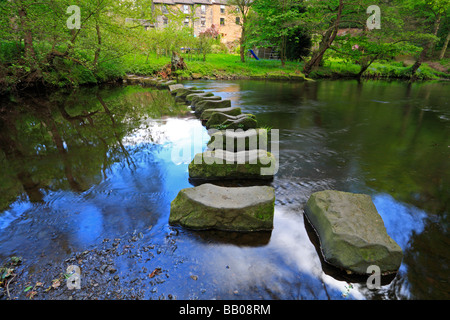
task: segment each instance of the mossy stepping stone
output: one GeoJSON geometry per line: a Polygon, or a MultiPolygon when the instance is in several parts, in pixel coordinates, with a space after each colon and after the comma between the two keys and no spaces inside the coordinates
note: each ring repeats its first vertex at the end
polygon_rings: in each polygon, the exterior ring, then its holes
{"type": "Polygon", "coordinates": [[[274,188],[266,186],[238,187],[222,187],[210,184],[203,184],[196,187],[183,189],[179,192],[176,198],[172,201],[169,219],[170,225],[180,225],[187,228],[204,230],[205,229],[213,229],[229,231],[260,231],[273,229],[273,222],[275,195],[274,188]]]}
{"type": "Polygon", "coordinates": [[[253,179],[258,180],[268,180],[272,179],[276,171],[276,159],[274,155],[264,150],[254,150],[235,152],[220,150],[209,151],[209,150],[202,153],[197,153],[189,165],[188,169],[190,178],[196,180],[225,180],[229,179],[234,180],[239,180],[244,179],[249,180],[253,179]]]}
{"type": "Polygon", "coordinates": [[[351,273],[366,274],[368,267],[372,265],[378,266],[382,274],[396,273],[399,268],[403,257],[402,248],[388,235],[382,219],[378,212],[369,195],[330,190],[315,192],[310,197],[305,208],[305,214],[318,235],[324,260],[328,263],[351,273]]]}

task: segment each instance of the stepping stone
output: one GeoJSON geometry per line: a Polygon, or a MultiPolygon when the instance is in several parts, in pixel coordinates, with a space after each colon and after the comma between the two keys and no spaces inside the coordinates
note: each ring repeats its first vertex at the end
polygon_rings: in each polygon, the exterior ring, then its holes
{"type": "Polygon", "coordinates": [[[229,108],[231,107],[231,101],[229,100],[221,100],[217,101],[209,100],[202,100],[204,101],[200,101],[195,104],[195,112],[196,114],[201,115],[204,111],[208,109],[229,108]]]}
{"type": "Polygon", "coordinates": [[[238,116],[242,114],[241,108],[239,107],[229,107],[231,108],[213,109],[208,109],[204,111],[203,112],[200,117],[201,120],[207,121],[211,117],[213,113],[218,112],[228,115],[233,116],[238,116]]]}
{"type": "Polygon", "coordinates": [[[173,89],[171,92],[172,95],[177,95],[178,93],[185,92],[187,90],[197,90],[197,88],[195,87],[183,87],[185,86],[182,87],[173,89]]]}
{"type": "Polygon", "coordinates": [[[217,180],[236,180],[245,179],[268,180],[272,179],[276,171],[276,160],[275,156],[265,150],[252,150],[248,151],[232,152],[221,150],[214,150],[196,154],[189,166],[189,176],[191,179],[208,181],[217,180]]]}
{"type": "Polygon", "coordinates": [[[224,130],[218,131],[212,134],[210,141],[208,143],[208,149],[213,150],[217,150],[221,149],[233,152],[247,150],[253,150],[258,149],[263,150],[267,150],[268,140],[267,129],[250,129],[246,131],[240,130],[231,131],[233,130],[224,130]]]}
{"type": "Polygon", "coordinates": [[[141,80],[141,78],[136,76],[128,76],[126,79],[127,83],[130,84],[140,84],[141,80]]]}
{"type": "Polygon", "coordinates": [[[152,86],[156,85],[157,82],[161,80],[158,80],[160,79],[154,78],[144,77],[146,78],[141,78],[140,82],[145,85],[152,85],[152,86]]]}
{"type": "Polygon", "coordinates": [[[170,92],[173,92],[174,90],[184,88],[183,84],[173,84],[168,86],[170,92]]]}
{"type": "Polygon", "coordinates": [[[221,100],[223,99],[219,96],[213,96],[215,95],[204,97],[197,95],[193,97],[191,101],[191,107],[194,107],[196,103],[207,100],[208,101],[216,101],[221,100]]]}
{"type": "Polygon", "coordinates": [[[229,231],[260,231],[273,229],[273,222],[275,195],[274,188],[266,186],[238,187],[222,187],[210,184],[203,184],[196,187],[183,189],[179,192],[176,198],[172,201],[169,222],[172,225],[180,225],[184,227],[198,230],[213,229],[229,231]]]}
{"type": "Polygon", "coordinates": [[[195,93],[203,93],[205,92],[201,90],[183,89],[179,89],[176,94],[176,98],[185,100],[187,96],[187,95],[195,93]]]}
{"type": "Polygon", "coordinates": [[[377,265],[383,274],[395,273],[399,269],[403,256],[402,248],[388,235],[382,219],[378,212],[369,195],[359,194],[330,190],[313,193],[310,197],[305,208],[305,214],[319,237],[322,253],[326,262],[337,267],[345,270],[349,273],[366,274],[368,266],[377,265]]]}
{"type": "Polygon", "coordinates": [[[175,80],[171,80],[165,81],[166,80],[162,80],[156,83],[156,85],[157,88],[168,88],[169,84],[170,85],[176,84],[176,81],[175,80]]]}
{"type": "Polygon", "coordinates": [[[187,101],[191,102],[193,98],[198,96],[199,97],[209,97],[214,96],[214,94],[210,92],[206,92],[204,93],[195,93],[187,95],[186,98],[187,101]]]}
{"type": "Polygon", "coordinates": [[[244,130],[253,129],[257,128],[258,124],[255,116],[251,114],[241,114],[237,116],[232,116],[219,112],[214,112],[211,116],[205,125],[207,129],[214,128],[222,130],[232,129],[235,130],[240,129],[244,130]]]}

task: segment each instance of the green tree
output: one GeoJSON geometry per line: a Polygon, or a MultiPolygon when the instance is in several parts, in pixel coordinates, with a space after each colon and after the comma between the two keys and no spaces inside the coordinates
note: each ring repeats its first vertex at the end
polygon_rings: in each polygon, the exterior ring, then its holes
{"type": "Polygon", "coordinates": [[[247,35],[248,21],[251,8],[255,1],[253,0],[229,0],[228,4],[232,6],[232,10],[237,10],[240,17],[241,34],[239,42],[240,44],[240,56],[241,62],[245,62],[245,59],[247,35]]]}
{"type": "Polygon", "coordinates": [[[399,2],[399,4],[405,13],[412,17],[409,28],[415,29],[415,32],[423,34],[420,45],[421,45],[423,49],[416,61],[410,69],[411,76],[414,80],[417,71],[421,65],[423,63],[434,48],[439,39],[437,36],[441,25],[446,20],[450,17],[450,0],[405,0],[399,2]]]}
{"type": "Polygon", "coordinates": [[[255,0],[255,1],[252,7],[255,12],[254,18],[252,19],[251,28],[254,29],[252,43],[256,45],[264,44],[268,44],[279,48],[281,64],[284,68],[286,60],[286,51],[288,39],[293,35],[298,28],[298,21],[300,20],[303,7],[303,1],[299,0],[255,0]]]}

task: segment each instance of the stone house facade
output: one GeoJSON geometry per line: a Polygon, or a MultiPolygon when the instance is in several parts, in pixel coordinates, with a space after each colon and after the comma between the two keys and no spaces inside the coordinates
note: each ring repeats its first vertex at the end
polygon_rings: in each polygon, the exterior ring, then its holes
{"type": "Polygon", "coordinates": [[[153,0],[153,11],[156,15],[156,22],[154,27],[159,28],[169,24],[170,20],[177,20],[182,24],[188,26],[193,27],[194,35],[197,36],[202,32],[214,25],[218,29],[221,36],[221,41],[226,44],[236,43],[239,41],[241,33],[241,26],[240,15],[237,8],[228,4],[228,0],[153,0]]]}

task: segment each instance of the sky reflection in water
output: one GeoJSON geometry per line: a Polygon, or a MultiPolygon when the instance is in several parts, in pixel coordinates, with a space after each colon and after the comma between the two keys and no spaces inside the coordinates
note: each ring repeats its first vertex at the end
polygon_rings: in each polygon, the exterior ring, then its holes
{"type": "MultiPolygon", "coordinates": [[[[178,290],[178,298],[257,299],[342,299],[348,283],[324,272],[321,261],[306,229],[303,214],[304,203],[312,192],[328,188],[371,194],[373,201],[385,224],[388,233],[408,255],[416,256],[416,251],[412,239],[423,233],[427,226],[437,222],[438,218],[412,204],[397,199],[386,190],[380,181],[389,177],[391,165],[396,171],[394,159],[389,163],[389,148],[380,162],[371,153],[376,143],[372,136],[364,136],[361,132],[369,132],[385,121],[376,117],[381,113],[379,108],[388,108],[389,102],[375,106],[364,105],[367,110],[331,108],[329,99],[339,107],[339,100],[332,95],[343,95],[328,84],[304,85],[278,84],[280,92],[268,92],[278,85],[256,82],[196,82],[196,86],[205,88],[233,101],[247,112],[255,113],[261,123],[280,129],[280,169],[272,184],[275,188],[277,197],[273,231],[268,234],[247,235],[202,233],[179,229],[173,253],[159,256],[159,263],[173,269],[172,280],[161,284],[160,292],[178,290]],[[186,274],[200,274],[201,281],[184,283],[186,274]],[[372,121],[367,112],[374,112],[372,121]],[[380,176],[374,174],[379,168],[380,176]]],[[[55,258],[96,245],[104,239],[151,229],[143,232],[154,242],[166,243],[165,235],[171,230],[167,225],[171,202],[182,188],[192,187],[188,179],[188,164],[196,152],[204,151],[207,140],[206,130],[195,117],[164,117],[158,120],[137,115],[129,121],[136,125],[119,139],[124,147],[118,159],[88,178],[95,183],[82,192],[60,189],[44,191],[43,201],[31,203],[23,193],[0,214],[0,258],[15,254],[44,263],[39,254],[55,258]]],[[[356,283],[349,293],[351,299],[379,298],[413,298],[422,293],[415,291],[408,260],[403,262],[396,279],[376,293],[369,292],[363,283],[356,283]]],[[[405,118],[402,129],[405,136],[420,140],[421,132],[410,118],[405,118]]],[[[417,113],[430,126],[441,120],[440,113],[433,109],[435,119],[417,112],[417,107],[407,107],[404,112],[417,113]]],[[[380,99],[377,87],[366,84],[369,91],[361,96],[368,101],[380,99]]],[[[342,84],[342,90],[355,89],[354,83],[342,84]]],[[[64,141],[63,147],[70,153],[72,146],[64,141]]],[[[403,176],[391,178],[393,182],[408,179],[403,176]]],[[[114,156],[115,149],[110,146],[107,156],[114,156]]],[[[392,118],[397,109],[388,109],[392,118]]],[[[408,144],[417,157],[421,154],[408,144]]],[[[415,170],[405,173],[417,176],[415,170]]],[[[382,100],[389,100],[389,91],[382,100]]],[[[44,142],[38,146],[44,151],[44,142]]]]}

